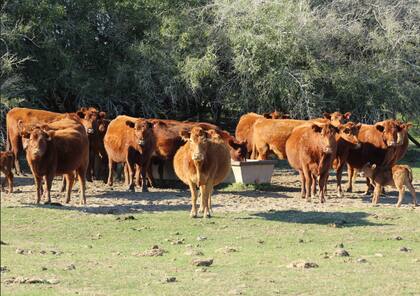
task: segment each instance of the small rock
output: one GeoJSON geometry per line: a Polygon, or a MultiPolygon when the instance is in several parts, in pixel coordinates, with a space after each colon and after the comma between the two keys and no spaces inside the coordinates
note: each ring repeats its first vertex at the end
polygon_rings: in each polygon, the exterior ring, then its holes
{"type": "Polygon", "coordinates": [[[404,239],[400,236],[396,236],[395,238],[394,236],[394,239],[399,241],[404,239]]]}
{"type": "Polygon", "coordinates": [[[420,262],[420,259],[418,258],[417,258],[412,261],[416,263],[420,262]]]}
{"type": "Polygon", "coordinates": [[[374,256],[379,257],[384,257],[384,255],[380,253],[375,253],[374,256]]]}
{"type": "Polygon", "coordinates": [[[48,270],[47,267],[41,267],[41,270],[44,271],[48,270]]]}
{"type": "Polygon", "coordinates": [[[122,217],[118,217],[114,220],[118,220],[117,221],[122,219],[120,218],[122,217]]]}
{"type": "Polygon", "coordinates": [[[174,233],[174,235],[180,235],[181,233],[177,231],[177,232],[174,233]]]}
{"type": "Polygon", "coordinates": [[[299,239],[298,242],[299,243],[304,243],[304,240],[303,239],[299,239]]]}
{"type": "Polygon", "coordinates": [[[300,268],[304,269],[315,268],[319,267],[318,264],[314,263],[315,262],[299,261],[295,261],[297,262],[293,262],[286,266],[289,268],[300,268]]]}
{"type": "Polygon", "coordinates": [[[325,252],[321,254],[322,258],[327,259],[331,258],[330,257],[330,255],[326,252],[325,252]]]}
{"type": "Polygon", "coordinates": [[[135,255],[145,257],[151,257],[162,256],[166,251],[163,249],[159,248],[159,246],[155,245],[150,249],[143,252],[135,255]]]}
{"type": "Polygon", "coordinates": [[[9,272],[10,270],[6,267],[8,266],[0,266],[0,271],[1,273],[5,272],[9,272]]]}
{"type": "Polygon", "coordinates": [[[44,281],[48,284],[54,284],[52,285],[57,284],[61,282],[57,279],[48,279],[44,281]]]}
{"type": "Polygon", "coordinates": [[[40,253],[41,254],[45,254],[48,253],[44,250],[41,250],[40,253]]]}
{"type": "Polygon", "coordinates": [[[217,252],[223,253],[226,254],[231,253],[238,252],[237,248],[228,246],[224,246],[226,247],[217,250],[217,252]]]}
{"type": "Polygon", "coordinates": [[[344,249],[340,248],[341,249],[337,249],[334,253],[335,256],[340,257],[347,257],[351,255],[344,249]]]}
{"type": "Polygon", "coordinates": [[[185,239],[183,237],[182,239],[172,240],[171,243],[173,245],[179,245],[184,243],[185,239]]]}
{"type": "Polygon", "coordinates": [[[207,259],[196,259],[192,261],[192,264],[196,266],[209,266],[213,264],[213,259],[211,258],[207,259]]]}
{"type": "Polygon", "coordinates": [[[91,245],[85,245],[85,248],[92,249],[93,246],[91,245]]]}
{"type": "Polygon", "coordinates": [[[50,253],[54,255],[58,255],[62,254],[62,252],[57,250],[51,250],[50,253]]]}
{"type": "Polygon", "coordinates": [[[15,254],[24,254],[25,250],[18,248],[17,248],[15,252],[17,253],[15,254]]]}
{"type": "Polygon", "coordinates": [[[199,268],[194,271],[196,272],[207,272],[207,268],[202,267],[204,268],[199,268]]]}
{"type": "Polygon", "coordinates": [[[28,250],[27,253],[28,254],[33,254],[33,251],[32,250],[28,250]]]}
{"type": "Polygon", "coordinates": [[[404,252],[410,252],[411,250],[411,248],[403,247],[402,246],[399,250],[399,251],[404,252]]]}
{"type": "Polygon", "coordinates": [[[264,244],[264,240],[260,239],[257,241],[259,244],[264,244]]]}
{"type": "Polygon", "coordinates": [[[364,258],[358,258],[357,261],[357,263],[367,263],[367,260],[364,258]]]}
{"type": "Polygon", "coordinates": [[[71,264],[67,266],[64,270],[75,270],[76,268],[74,264],[71,264]]]}
{"type": "Polygon", "coordinates": [[[1,240],[0,241],[0,245],[9,245],[7,243],[1,240]]]}
{"type": "Polygon", "coordinates": [[[136,218],[134,216],[130,215],[125,217],[124,216],[124,220],[136,220],[136,218]]]}
{"type": "Polygon", "coordinates": [[[30,284],[41,284],[46,283],[45,280],[38,278],[31,278],[27,279],[25,283],[30,284]]]}
{"type": "Polygon", "coordinates": [[[198,236],[197,239],[197,241],[202,241],[207,240],[207,237],[203,236],[198,236]]]}
{"type": "Polygon", "coordinates": [[[336,245],[336,248],[344,248],[344,244],[342,243],[340,243],[336,245]]]}
{"type": "Polygon", "coordinates": [[[166,283],[171,283],[176,282],[176,277],[167,277],[165,280],[166,283]]]}

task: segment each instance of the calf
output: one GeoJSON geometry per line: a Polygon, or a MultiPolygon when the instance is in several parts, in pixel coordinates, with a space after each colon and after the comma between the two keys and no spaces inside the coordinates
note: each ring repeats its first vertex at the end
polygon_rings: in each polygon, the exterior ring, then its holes
{"type": "Polygon", "coordinates": [[[71,191],[74,179],[74,170],[76,172],[80,186],[80,195],[81,203],[86,204],[85,189],[85,178],[89,160],[89,143],[87,134],[85,128],[77,118],[70,116],[47,124],[38,125],[28,128],[24,126],[22,121],[19,121],[18,126],[22,137],[26,139],[26,157],[35,180],[37,195],[37,203],[40,202],[42,190],[42,178],[45,179],[46,188],[45,192],[47,199],[47,203],[51,203],[50,192],[54,176],[59,175],[65,175],[67,182],[66,204],[70,201],[71,191]]]}
{"type": "Polygon", "coordinates": [[[374,204],[378,204],[383,185],[384,186],[392,186],[397,188],[399,192],[398,201],[396,206],[400,208],[404,196],[405,190],[404,186],[406,186],[410,192],[412,196],[413,205],[416,206],[416,193],[414,188],[412,184],[413,178],[412,170],[409,166],[405,165],[394,165],[390,167],[376,166],[378,165],[368,163],[363,166],[362,170],[365,176],[371,179],[375,185],[374,196],[373,194],[372,203],[374,204]]]}
{"type": "Polygon", "coordinates": [[[228,147],[217,133],[212,131],[207,131],[200,127],[194,127],[189,131],[181,131],[180,135],[187,143],[176,152],[174,159],[174,169],[176,174],[184,183],[188,185],[191,191],[192,204],[191,217],[197,217],[197,211],[196,206],[197,194],[196,187],[199,187],[201,195],[201,207],[204,217],[210,217],[211,201],[211,196],[214,186],[222,182],[226,177],[230,169],[230,157],[228,147]]]}
{"type": "Polygon", "coordinates": [[[104,144],[108,157],[108,165],[109,167],[108,182],[109,187],[113,185],[113,169],[115,163],[126,163],[128,171],[129,190],[134,192],[134,178],[136,165],[141,170],[142,184],[142,192],[148,192],[146,178],[149,168],[152,155],[155,150],[156,141],[153,132],[153,123],[147,120],[122,115],[111,121],[104,138],[104,144]]]}
{"type": "Polygon", "coordinates": [[[0,151],[0,172],[1,172],[5,175],[5,179],[1,182],[1,189],[3,190],[4,185],[7,179],[8,185],[8,192],[9,194],[13,192],[13,178],[12,167],[13,169],[14,156],[13,152],[9,151],[0,151]]]}
{"type": "Polygon", "coordinates": [[[286,143],[286,153],[288,157],[289,164],[295,169],[299,171],[302,184],[301,191],[302,197],[305,197],[307,201],[310,201],[310,192],[314,190],[315,186],[314,181],[319,175],[320,202],[326,202],[324,198],[326,183],[331,166],[336,154],[337,146],[335,135],[338,131],[336,127],[329,123],[325,124],[315,123],[309,123],[295,128],[286,143]]]}

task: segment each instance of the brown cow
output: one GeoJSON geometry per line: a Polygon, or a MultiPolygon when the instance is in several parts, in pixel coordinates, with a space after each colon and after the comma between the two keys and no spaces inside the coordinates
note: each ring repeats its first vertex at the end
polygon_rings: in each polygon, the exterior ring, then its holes
{"type": "MultiPolygon", "coordinates": [[[[15,169],[17,174],[22,174],[19,162],[19,155],[22,150],[22,140],[18,128],[18,122],[22,121],[23,125],[28,126],[32,126],[38,124],[46,123],[66,118],[66,114],[59,113],[42,110],[26,108],[13,108],[8,112],[6,117],[7,137],[7,150],[13,151],[15,159],[15,169]]],[[[82,108],[75,113],[70,114],[77,114],[80,118],[81,122],[90,136],[94,134],[97,129],[97,120],[104,117],[106,113],[99,112],[94,108],[82,108]]],[[[87,180],[90,180],[89,176],[87,180]]]]}
{"type": "Polygon", "coordinates": [[[3,190],[4,185],[7,179],[8,185],[8,192],[9,194],[13,192],[13,178],[12,167],[13,169],[14,156],[13,152],[9,151],[0,151],[0,172],[1,172],[5,175],[5,179],[1,182],[1,189],[3,190]]]}
{"type": "Polygon", "coordinates": [[[336,135],[337,147],[337,152],[336,157],[333,162],[333,167],[336,171],[337,185],[337,196],[340,197],[342,196],[342,189],[341,185],[342,173],[345,165],[347,161],[348,156],[351,149],[356,149],[360,148],[360,143],[357,137],[360,129],[362,125],[351,122],[346,123],[338,127],[339,131],[336,135]]]}
{"type": "Polygon", "coordinates": [[[231,164],[228,148],[225,143],[221,142],[219,138],[215,138],[213,132],[207,131],[200,127],[194,127],[189,131],[181,131],[182,138],[188,142],[176,152],[174,159],[174,169],[176,174],[185,184],[189,185],[191,192],[192,204],[191,217],[197,217],[197,211],[196,206],[197,194],[196,187],[200,187],[201,199],[201,207],[204,217],[210,217],[211,201],[211,196],[214,186],[222,182],[229,172],[231,164]]]}
{"type": "MultiPolygon", "coordinates": [[[[397,150],[398,137],[398,133],[402,131],[402,127],[394,120],[385,120],[372,125],[363,124],[359,131],[358,138],[361,144],[360,149],[350,149],[347,161],[349,179],[347,191],[351,193],[354,178],[355,170],[360,170],[366,163],[370,162],[370,163],[382,166],[390,166],[396,163],[396,159],[395,154],[397,150]]],[[[372,188],[368,180],[368,187],[366,193],[367,194],[372,188]]]]}
{"type": "Polygon", "coordinates": [[[276,111],[269,113],[265,113],[261,115],[252,112],[241,116],[235,130],[235,138],[240,141],[247,143],[247,146],[246,146],[248,153],[247,157],[249,158],[251,156],[253,145],[252,140],[253,130],[253,126],[255,122],[259,119],[263,118],[270,119],[288,119],[290,115],[283,115],[276,111]]]}
{"type": "Polygon", "coordinates": [[[412,184],[413,178],[412,170],[409,166],[405,165],[394,165],[391,167],[383,167],[373,164],[368,163],[363,166],[362,170],[365,176],[373,180],[375,187],[374,194],[372,200],[373,205],[379,202],[380,195],[382,191],[382,186],[392,186],[397,188],[399,192],[398,202],[396,206],[400,207],[402,203],[405,191],[404,185],[408,188],[412,196],[413,205],[416,206],[416,193],[414,188],[412,184]]]}
{"type": "MultiPolygon", "coordinates": [[[[335,112],[333,113],[324,113],[324,118],[317,118],[309,120],[296,120],[290,119],[284,120],[276,119],[278,120],[271,119],[257,118],[250,130],[252,132],[251,137],[247,136],[247,141],[253,144],[251,151],[252,151],[251,158],[262,160],[267,159],[269,152],[273,152],[279,159],[286,159],[285,148],[285,144],[293,129],[298,126],[308,122],[329,123],[337,127],[350,117],[351,113],[349,112],[345,113],[344,115],[339,112],[335,112]]],[[[245,123],[240,127],[238,123],[237,131],[242,129],[241,136],[238,137],[242,139],[243,135],[247,133],[245,123]]]]}
{"type": "Polygon", "coordinates": [[[108,185],[113,186],[113,173],[114,163],[126,163],[129,174],[129,190],[134,191],[134,183],[135,165],[140,167],[142,179],[142,192],[148,192],[146,178],[152,155],[155,150],[155,137],[153,133],[153,123],[147,120],[121,115],[110,122],[109,126],[104,138],[104,143],[108,158],[109,166],[108,185]]]}
{"type": "Polygon", "coordinates": [[[18,121],[18,127],[23,138],[27,139],[26,153],[26,157],[34,177],[37,191],[37,203],[40,202],[42,190],[42,178],[45,178],[47,203],[51,203],[50,192],[54,176],[59,175],[65,175],[67,182],[66,204],[70,201],[71,191],[74,179],[74,172],[76,171],[80,186],[80,191],[81,203],[86,204],[85,189],[85,177],[89,159],[89,146],[88,137],[85,129],[78,118],[69,114],[64,118],[47,124],[25,127],[22,121],[18,121]]]}
{"type": "Polygon", "coordinates": [[[324,196],[326,183],[331,166],[336,154],[337,145],[335,135],[338,131],[336,127],[329,123],[325,124],[317,123],[309,123],[304,125],[296,127],[286,142],[286,153],[288,157],[289,164],[295,169],[299,171],[302,184],[301,191],[302,197],[306,197],[306,201],[310,201],[310,193],[315,187],[313,182],[319,175],[320,201],[325,202],[324,196]]]}

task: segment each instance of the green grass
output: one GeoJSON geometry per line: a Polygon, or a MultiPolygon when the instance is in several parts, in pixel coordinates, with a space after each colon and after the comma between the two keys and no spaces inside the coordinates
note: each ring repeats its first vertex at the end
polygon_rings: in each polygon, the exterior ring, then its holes
{"type": "Polygon", "coordinates": [[[420,223],[418,210],[386,208],[343,209],[338,212],[303,212],[298,210],[274,211],[255,213],[217,214],[211,219],[191,219],[185,211],[134,214],[135,220],[116,220],[116,215],[96,215],[62,208],[40,207],[1,207],[1,239],[9,245],[1,245],[1,265],[9,267],[10,271],[2,274],[2,295],[225,295],[239,293],[246,295],[362,295],[418,295],[420,291],[418,276],[420,272],[420,250],[420,223]],[[204,258],[214,258],[214,263],[204,273],[190,263],[194,257],[185,254],[187,243],[204,253],[204,258]],[[34,284],[3,284],[4,279],[18,276],[60,279],[60,283],[56,285],[34,284]],[[139,257],[132,254],[148,249],[153,245],[158,245],[168,251],[161,257],[139,257]],[[318,264],[319,268],[303,270],[286,268],[289,263],[298,259],[308,260],[318,264]],[[338,243],[343,243],[351,256],[323,258],[324,252],[332,255],[338,243]],[[239,252],[225,254],[219,250],[227,246],[235,247],[239,252]],[[185,238],[185,244],[172,245],[167,239],[185,238]],[[61,250],[61,255],[46,254],[41,256],[40,250],[61,250]],[[32,250],[33,254],[20,255],[15,253],[16,248],[32,250]],[[164,283],[165,278],[175,276],[176,283],[164,283]],[[401,246],[412,248],[411,252],[398,251],[401,246]],[[76,270],[63,270],[70,264],[75,264],[76,270]],[[366,258],[368,263],[357,263],[357,258],[366,258]],[[207,240],[197,241],[197,236],[206,236],[207,240]],[[331,223],[345,224],[340,227],[331,227],[331,223]],[[393,239],[397,235],[402,237],[401,242],[393,239]],[[377,257],[374,253],[381,253],[384,257],[377,257]],[[41,271],[41,267],[47,267],[47,271],[41,271]]]}

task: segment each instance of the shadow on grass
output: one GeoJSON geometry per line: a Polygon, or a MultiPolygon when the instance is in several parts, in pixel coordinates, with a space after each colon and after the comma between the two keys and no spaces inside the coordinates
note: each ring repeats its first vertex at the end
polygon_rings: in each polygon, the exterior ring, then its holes
{"type": "Polygon", "coordinates": [[[268,220],[291,223],[310,224],[329,225],[333,227],[348,227],[371,226],[383,226],[388,224],[373,223],[367,220],[370,214],[365,212],[319,212],[309,211],[289,210],[284,211],[264,212],[252,214],[254,216],[268,220]]]}

